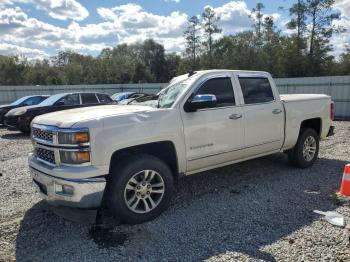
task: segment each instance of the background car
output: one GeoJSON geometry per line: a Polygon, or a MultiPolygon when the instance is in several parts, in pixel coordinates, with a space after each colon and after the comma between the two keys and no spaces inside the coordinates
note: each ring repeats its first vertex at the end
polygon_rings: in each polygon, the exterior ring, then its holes
{"type": "Polygon", "coordinates": [[[125,105],[141,105],[148,106],[157,107],[158,101],[157,101],[159,96],[155,94],[143,94],[143,95],[136,97],[123,100],[118,104],[125,105]]]}
{"type": "Polygon", "coordinates": [[[27,106],[36,105],[40,103],[50,96],[44,95],[34,95],[32,96],[25,96],[16,100],[10,104],[4,105],[0,105],[0,124],[3,124],[4,116],[11,110],[20,107],[27,106]]]}
{"type": "Polygon", "coordinates": [[[111,96],[111,97],[114,101],[118,103],[124,100],[129,99],[136,98],[145,95],[145,93],[131,92],[119,92],[121,93],[116,93],[111,96]]]}
{"type": "Polygon", "coordinates": [[[37,105],[33,106],[29,106],[18,108],[11,110],[5,115],[4,120],[4,124],[10,129],[20,130],[25,133],[30,132],[30,124],[33,118],[39,115],[52,112],[76,108],[90,106],[102,105],[107,104],[111,104],[115,103],[109,96],[105,94],[95,93],[63,93],[54,95],[48,98],[41,103],[37,105]]]}

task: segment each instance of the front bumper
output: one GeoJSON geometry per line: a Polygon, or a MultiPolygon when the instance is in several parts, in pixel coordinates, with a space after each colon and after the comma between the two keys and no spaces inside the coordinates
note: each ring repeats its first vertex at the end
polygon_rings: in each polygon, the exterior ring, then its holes
{"type": "Polygon", "coordinates": [[[33,180],[33,184],[37,191],[41,196],[44,199],[50,204],[54,206],[61,206],[86,209],[95,209],[100,207],[102,200],[106,183],[105,177],[73,179],[64,179],[48,175],[30,166],[31,175],[33,180]]]}
{"type": "Polygon", "coordinates": [[[18,128],[18,117],[16,116],[5,116],[3,121],[5,126],[10,129],[15,130],[19,129],[18,128]]]}
{"type": "Polygon", "coordinates": [[[4,123],[9,129],[16,130],[24,130],[29,131],[30,129],[31,117],[27,116],[5,116],[4,119],[4,123]]]}

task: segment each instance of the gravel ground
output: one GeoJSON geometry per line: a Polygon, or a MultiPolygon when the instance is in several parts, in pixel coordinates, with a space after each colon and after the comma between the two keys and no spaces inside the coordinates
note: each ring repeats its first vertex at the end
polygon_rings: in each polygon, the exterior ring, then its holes
{"type": "Polygon", "coordinates": [[[350,225],[350,209],[348,205],[338,205],[330,196],[339,188],[344,165],[350,161],[350,122],[336,122],[336,136],[321,142],[320,158],[311,169],[301,170],[292,168],[283,153],[226,167],[184,178],[179,182],[176,194],[169,209],[154,221],[134,226],[122,225],[111,227],[99,227],[79,224],[65,220],[53,214],[34,192],[31,185],[26,158],[32,147],[28,137],[23,135],[0,128],[0,261],[48,261],[94,261],[98,260],[109,261],[304,261],[350,261],[349,229],[338,228],[327,223],[311,210],[334,210],[344,215],[350,225]]]}

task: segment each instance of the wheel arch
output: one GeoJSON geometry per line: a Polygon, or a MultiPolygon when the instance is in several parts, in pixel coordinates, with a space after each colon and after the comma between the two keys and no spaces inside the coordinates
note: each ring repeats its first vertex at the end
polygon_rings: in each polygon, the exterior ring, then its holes
{"type": "Polygon", "coordinates": [[[320,135],[321,137],[322,129],[322,119],[320,118],[313,118],[311,119],[307,119],[302,121],[300,127],[299,135],[301,134],[302,130],[307,129],[305,128],[310,128],[315,130],[319,137],[320,135]]]}
{"type": "Polygon", "coordinates": [[[165,162],[169,167],[172,172],[174,179],[177,179],[179,176],[179,169],[178,158],[176,148],[172,141],[160,141],[138,145],[133,146],[116,150],[112,155],[110,162],[109,173],[111,173],[113,168],[117,165],[118,162],[125,160],[127,160],[128,156],[138,154],[148,154],[156,157],[165,162]]]}

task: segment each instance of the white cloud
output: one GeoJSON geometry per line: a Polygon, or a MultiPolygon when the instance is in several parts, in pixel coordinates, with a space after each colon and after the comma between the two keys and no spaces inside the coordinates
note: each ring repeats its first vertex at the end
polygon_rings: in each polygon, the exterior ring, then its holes
{"type": "MultiPolygon", "coordinates": [[[[176,11],[167,16],[156,15],[145,11],[142,7],[136,4],[129,3],[129,4],[118,6],[111,8],[98,8],[97,11],[100,16],[105,20],[105,26],[110,28],[116,32],[119,42],[124,43],[133,43],[141,41],[148,38],[152,38],[163,43],[171,41],[175,43],[179,42],[178,38],[182,38],[182,34],[187,22],[188,17],[186,14],[176,11]]],[[[169,46],[175,46],[173,45],[168,45],[169,46]]]]}
{"type": "Polygon", "coordinates": [[[178,3],[182,0],[163,0],[166,2],[173,2],[178,3]]]}
{"type": "Polygon", "coordinates": [[[30,4],[34,5],[37,9],[43,10],[48,13],[48,15],[56,19],[62,20],[66,20],[70,19],[76,21],[81,21],[85,19],[85,18],[89,16],[89,12],[85,7],[75,0],[4,0],[4,4],[3,2],[2,5],[12,5],[15,3],[23,3],[30,4]]]}
{"type": "Polygon", "coordinates": [[[225,33],[234,33],[239,32],[250,29],[252,25],[252,20],[248,17],[251,13],[247,6],[245,2],[241,1],[232,1],[218,7],[213,8],[215,12],[220,18],[219,26],[221,26],[225,33]]]}
{"type": "Polygon", "coordinates": [[[338,26],[343,26],[345,29],[350,30],[350,1],[348,0],[339,0],[335,2],[334,7],[337,11],[339,11],[341,15],[339,20],[334,21],[334,24],[338,26]]]}
{"type": "Polygon", "coordinates": [[[30,59],[43,59],[44,57],[48,57],[48,54],[43,51],[38,49],[32,48],[23,47],[11,44],[4,43],[0,43],[0,54],[5,55],[10,55],[8,56],[17,55],[24,55],[24,56],[29,58],[30,59]]]}
{"type": "MultiPolygon", "coordinates": [[[[36,47],[32,50],[40,48],[47,51],[53,53],[59,50],[70,49],[78,51],[82,50],[91,51],[95,51],[99,48],[108,46],[104,43],[101,43],[99,39],[95,39],[95,43],[81,41],[83,34],[86,34],[87,38],[94,38],[93,30],[99,30],[103,27],[103,23],[96,27],[88,26],[82,28],[75,22],[66,28],[55,26],[41,21],[35,18],[29,18],[20,7],[12,8],[0,9],[0,33],[2,36],[2,43],[6,42],[12,45],[3,45],[3,49],[1,49],[1,53],[5,53],[4,48],[8,47],[12,54],[15,50],[13,46],[18,46],[21,54],[27,53],[30,55],[32,54],[31,50],[20,48],[21,47],[36,47]]],[[[44,50],[43,53],[37,53],[37,55],[44,54],[44,50]]],[[[94,34],[98,36],[100,34],[94,34]]]]}
{"type": "Polygon", "coordinates": [[[350,30],[350,4],[349,0],[337,0],[334,5],[335,10],[340,12],[340,20],[337,20],[333,21],[333,25],[338,26],[344,27],[347,31],[347,32],[340,34],[335,34],[332,38],[330,42],[332,44],[334,49],[332,53],[334,56],[338,57],[341,53],[345,51],[350,42],[350,38],[349,34],[350,30]]]}
{"type": "MultiPolygon", "coordinates": [[[[19,7],[7,8],[0,8],[0,34],[3,36],[1,42],[10,44],[14,46],[41,49],[50,54],[54,54],[58,51],[67,49],[85,53],[99,53],[103,48],[116,46],[119,43],[135,43],[149,38],[153,38],[163,44],[168,51],[180,51],[183,40],[182,35],[183,29],[187,21],[187,15],[183,13],[174,12],[167,16],[154,15],[143,10],[140,6],[132,4],[127,4],[110,9],[102,8],[98,9],[99,14],[104,18],[104,22],[93,24],[87,24],[83,26],[76,22],[72,22],[69,26],[65,27],[56,26],[30,17],[19,7]]],[[[6,44],[0,52],[5,54],[4,50],[7,46],[11,51],[12,54],[15,49],[6,44]]],[[[31,55],[29,50],[22,50],[21,53],[27,53],[31,55]]]]}
{"type": "MultiPolygon", "coordinates": [[[[56,26],[29,16],[20,7],[8,6],[9,3],[21,2],[44,3],[48,6],[46,10],[55,10],[55,16],[59,17],[62,0],[6,0],[7,7],[0,4],[0,27],[1,43],[0,54],[19,53],[33,57],[53,55],[58,51],[67,49],[90,54],[98,54],[102,48],[115,46],[120,43],[137,43],[150,38],[162,43],[167,51],[181,52],[185,47],[183,33],[187,25],[188,14],[181,12],[175,11],[168,15],[158,15],[147,11],[139,5],[131,3],[110,8],[100,7],[96,11],[102,19],[100,23],[82,24],[77,22],[78,15],[67,27],[56,26]],[[56,3],[58,8],[54,8],[46,2],[56,3]]],[[[219,25],[223,30],[222,34],[235,33],[252,29],[253,20],[249,16],[251,12],[244,1],[231,1],[223,5],[214,7],[215,12],[221,17],[219,25]]],[[[341,23],[345,26],[349,21],[349,5],[343,4],[349,0],[338,0],[336,7],[343,13],[341,23]]],[[[339,50],[348,39],[349,33],[332,39],[335,48],[339,50]]],[[[286,18],[277,13],[267,14],[272,15],[279,29],[286,23],[281,20],[286,18]]],[[[66,17],[73,17],[73,13],[66,13],[66,17]]],[[[219,33],[214,37],[220,37],[219,33]]]]}

